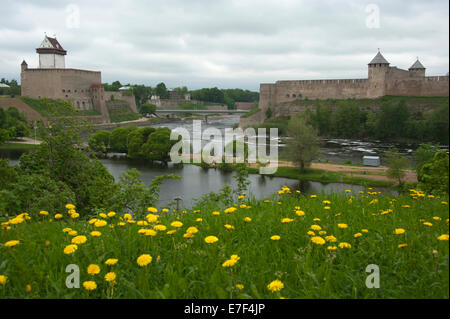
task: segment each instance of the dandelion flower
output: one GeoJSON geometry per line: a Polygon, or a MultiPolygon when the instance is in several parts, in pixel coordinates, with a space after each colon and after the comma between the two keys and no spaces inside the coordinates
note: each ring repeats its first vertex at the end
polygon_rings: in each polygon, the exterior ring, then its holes
{"type": "Polygon", "coordinates": [[[153,227],[153,228],[158,231],[164,231],[168,228],[164,225],[160,224],[156,225],[153,227]]]}
{"type": "Polygon", "coordinates": [[[244,289],[244,285],[240,284],[237,284],[234,286],[240,290],[243,290],[244,289]]]}
{"type": "Polygon", "coordinates": [[[156,208],[152,207],[148,207],[147,210],[151,213],[157,213],[158,211],[156,208]]]}
{"type": "Polygon", "coordinates": [[[322,237],[318,236],[315,236],[311,238],[311,240],[314,244],[321,245],[325,244],[326,242],[322,237]]]}
{"type": "Polygon", "coordinates": [[[168,230],[166,234],[171,235],[175,233],[177,231],[175,230],[170,230],[169,232],[168,230]]]}
{"type": "Polygon", "coordinates": [[[224,227],[230,230],[234,230],[236,228],[234,226],[229,224],[225,224],[224,227]]]}
{"type": "Polygon", "coordinates": [[[8,241],[4,244],[6,248],[7,247],[12,247],[17,245],[21,243],[20,242],[19,240],[12,240],[8,241]]]}
{"type": "Polygon", "coordinates": [[[183,223],[179,221],[175,221],[170,224],[173,228],[174,227],[179,228],[183,226],[183,223]]]}
{"type": "Polygon", "coordinates": [[[63,218],[63,215],[61,214],[55,214],[54,217],[55,219],[59,219],[63,218]]]}
{"type": "Polygon", "coordinates": [[[148,222],[150,223],[154,223],[158,220],[159,216],[159,215],[152,214],[148,214],[146,217],[148,222]]]}
{"type": "Polygon", "coordinates": [[[348,228],[348,225],[343,223],[341,223],[337,225],[339,227],[337,228],[344,229],[348,228]]]}
{"type": "Polygon", "coordinates": [[[75,236],[79,233],[75,230],[70,230],[68,233],[68,235],[73,236],[75,236]]]}
{"type": "Polygon", "coordinates": [[[216,243],[219,239],[215,236],[207,236],[204,240],[205,242],[209,244],[216,243]]]}
{"type": "Polygon", "coordinates": [[[398,228],[394,230],[394,233],[398,235],[405,233],[405,230],[402,228],[398,228]]]}
{"type": "Polygon", "coordinates": [[[224,210],[225,215],[226,214],[232,213],[236,211],[238,209],[235,207],[230,207],[224,210]]]}
{"type": "Polygon", "coordinates": [[[96,220],[94,224],[95,227],[103,227],[107,225],[107,222],[104,220],[96,220]]]}
{"type": "Polygon", "coordinates": [[[69,210],[75,209],[75,206],[72,204],[66,204],[65,208],[69,210]]]}
{"type": "Polygon", "coordinates": [[[278,235],[274,235],[270,237],[271,240],[276,241],[280,240],[281,237],[278,235]]]}
{"type": "Polygon", "coordinates": [[[64,249],[64,254],[71,254],[75,252],[78,248],[79,247],[75,244],[69,244],[71,245],[67,245],[64,249]]]}
{"type": "Polygon", "coordinates": [[[315,231],[320,231],[322,229],[321,226],[317,225],[312,225],[310,228],[315,231]]]}
{"type": "Polygon", "coordinates": [[[84,283],[83,281],[83,286],[86,290],[91,291],[96,289],[97,287],[97,286],[96,282],[92,281],[85,281],[84,283]]]}
{"type": "Polygon", "coordinates": [[[73,244],[77,244],[78,245],[83,244],[87,241],[87,237],[83,235],[79,235],[81,236],[77,236],[73,238],[72,237],[72,242],[73,244]]]}
{"type": "Polygon", "coordinates": [[[116,214],[116,213],[112,211],[108,213],[107,216],[110,217],[110,218],[115,216],[116,214]]]}
{"type": "Polygon", "coordinates": [[[253,220],[249,217],[245,217],[244,220],[246,222],[250,222],[253,220]]]}
{"type": "Polygon", "coordinates": [[[337,250],[337,247],[335,246],[328,246],[327,249],[331,251],[337,250]]]}
{"type": "Polygon", "coordinates": [[[152,257],[148,254],[141,254],[137,259],[137,264],[142,267],[147,266],[152,261],[152,257]]]}
{"type": "Polygon", "coordinates": [[[96,275],[96,274],[100,273],[100,267],[98,265],[94,264],[90,264],[87,269],[88,274],[92,275],[96,275]]]}
{"type": "Polygon", "coordinates": [[[424,222],[423,225],[430,227],[433,225],[432,223],[428,222],[424,222]]]}
{"type": "Polygon", "coordinates": [[[293,221],[294,221],[294,219],[288,218],[284,218],[280,221],[283,223],[289,223],[293,221]]]}
{"type": "Polygon", "coordinates": [[[115,280],[116,278],[116,274],[113,272],[109,272],[104,276],[106,277],[104,277],[107,282],[111,282],[115,280]]]}
{"type": "Polygon", "coordinates": [[[354,238],[357,238],[362,236],[362,233],[356,233],[355,235],[354,233],[354,238]]]}
{"type": "Polygon", "coordinates": [[[105,263],[106,265],[111,266],[115,265],[118,261],[119,260],[114,258],[110,258],[106,260],[105,263]]]}
{"type": "Polygon", "coordinates": [[[188,227],[188,230],[187,228],[186,233],[189,233],[194,234],[198,232],[198,228],[194,226],[190,226],[192,227],[188,227]]]}
{"type": "Polygon", "coordinates": [[[409,246],[405,243],[401,244],[400,245],[399,243],[398,248],[403,248],[409,246]]]}
{"type": "Polygon", "coordinates": [[[273,293],[280,291],[284,288],[284,284],[279,280],[274,280],[276,281],[272,281],[269,285],[268,283],[267,289],[271,291],[273,293]]]}
{"type": "Polygon", "coordinates": [[[7,281],[8,277],[4,275],[0,275],[0,285],[5,285],[7,281]]]}
{"type": "Polygon", "coordinates": [[[230,260],[226,260],[222,265],[222,267],[233,267],[237,262],[237,260],[235,259],[228,259],[230,260]]]}
{"type": "Polygon", "coordinates": [[[301,216],[305,216],[305,212],[301,210],[297,210],[295,211],[296,215],[301,216]]]}
{"type": "Polygon", "coordinates": [[[337,241],[337,238],[332,235],[328,235],[330,236],[327,236],[326,235],[325,240],[332,243],[337,241]]]}
{"type": "Polygon", "coordinates": [[[339,244],[339,248],[349,248],[347,249],[351,248],[351,244],[350,244],[346,242],[342,242],[340,243],[339,244]]]}
{"type": "Polygon", "coordinates": [[[448,241],[449,239],[449,234],[444,234],[440,236],[439,235],[438,240],[443,241],[448,241]]]}

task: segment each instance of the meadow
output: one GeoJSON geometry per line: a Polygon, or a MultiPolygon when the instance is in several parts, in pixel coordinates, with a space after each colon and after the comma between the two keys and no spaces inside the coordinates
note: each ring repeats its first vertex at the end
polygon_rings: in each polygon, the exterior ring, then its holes
{"type": "Polygon", "coordinates": [[[147,211],[136,212],[132,215],[106,211],[85,219],[81,218],[73,205],[67,204],[67,211],[59,212],[42,211],[35,215],[19,212],[14,216],[2,217],[0,233],[0,298],[449,298],[449,219],[448,196],[442,197],[430,195],[414,190],[407,194],[391,197],[371,189],[355,194],[348,191],[332,194],[305,195],[285,187],[271,198],[257,201],[242,193],[226,206],[213,199],[202,201],[200,206],[189,210],[176,211],[171,208],[149,207],[147,211]],[[380,288],[366,287],[366,266],[376,264],[380,271],[380,288]],[[66,281],[71,272],[66,272],[66,267],[71,264],[78,265],[80,272],[79,288],[66,288],[66,281]]]}

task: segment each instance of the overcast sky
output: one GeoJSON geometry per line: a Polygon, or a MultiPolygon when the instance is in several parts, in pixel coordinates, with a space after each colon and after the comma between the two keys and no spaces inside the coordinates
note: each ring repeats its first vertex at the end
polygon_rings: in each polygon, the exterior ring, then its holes
{"type": "Polygon", "coordinates": [[[38,57],[35,50],[44,38],[44,31],[51,37],[55,34],[62,47],[67,50],[66,67],[102,71],[102,82],[140,83],[153,86],[162,81],[170,88],[186,85],[190,90],[204,87],[241,88],[259,91],[259,83],[269,83],[281,80],[355,78],[367,78],[367,65],[379,48],[390,64],[407,70],[418,57],[427,69],[427,75],[445,75],[449,70],[449,5],[447,0],[371,1],[317,0],[305,1],[276,0],[272,1],[256,0],[229,0],[91,1],[64,1],[60,0],[42,1],[0,0],[0,77],[20,79],[20,64],[25,58],[30,68],[38,67],[38,57]]]}

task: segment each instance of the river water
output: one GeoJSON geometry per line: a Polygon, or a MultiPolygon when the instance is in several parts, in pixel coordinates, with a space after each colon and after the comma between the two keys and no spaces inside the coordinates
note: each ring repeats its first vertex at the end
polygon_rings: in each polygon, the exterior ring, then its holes
{"type": "MultiPolygon", "coordinates": [[[[181,167],[175,167],[171,164],[167,167],[124,159],[100,159],[117,181],[121,173],[131,168],[136,168],[141,172],[144,183],[149,184],[154,177],[165,174],[175,174],[181,176],[181,180],[167,180],[161,185],[160,202],[161,206],[168,204],[176,197],[182,197],[181,206],[191,207],[195,199],[209,192],[218,191],[226,184],[236,187],[236,183],[233,177],[236,172],[224,172],[218,169],[205,169],[192,165],[185,165],[181,167]]],[[[393,147],[397,147],[399,151],[410,157],[419,144],[392,144],[375,141],[366,141],[343,139],[328,139],[323,141],[320,151],[321,155],[320,160],[325,161],[361,163],[363,155],[381,155],[384,150],[393,147]]],[[[249,178],[250,183],[249,194],[259,199],[264,198],[274,193],[284,185],[307,194],[319,193],[342,192],[348,188],[354,193],[364,190],[364,186],[337,183],[301,182],[293,179],[263,176],[250,173],[249,178]]],[[[240,120],[238,116],[220,118],[209,118],[207,125],[203,120],[201,130],[214,127],[219,129],[223,133],[226,128],[230,128],[240,120]]],[[[0,150],[0,157],[9,158],[12,164],[17,164],[19,156],[25,151],[21,150],[0,150]]],[[[191,132],[193,128],[193,121],[188,122],[178,122],[155,125],[155,127],[166,126],[173,130],[184,128],[191,132]]],[[[283,140],[278,140],[281,148],[285,147],[283,140]]],[[[386,193],[390,191],[382,188],[375,189],[386,193]]],[[[209,139],[201,140],[202,145],[212,140],[209,139]]]]}

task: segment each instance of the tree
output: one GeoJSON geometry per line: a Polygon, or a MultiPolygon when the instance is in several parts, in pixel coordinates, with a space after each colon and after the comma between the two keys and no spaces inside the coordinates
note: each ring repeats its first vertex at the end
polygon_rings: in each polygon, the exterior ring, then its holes
{"type": "MultiPolygon", "coordinates": [[[[146,159],[153,160],[161,161],[166,164],[170,159],[169,153],[172,147],[178,140],[170,140],[171,132],[169,128],[165,127],[160,127],[148,136],[147,142],[142,146],[143,155],[146,159]]],[[[179,137],[181,140],[181,135],[179,137]]]]}
{"type": "Polygon", "coordinates": [[[91,150],[95,152],[102,153],[106,153],[110,145],[111,132],[109,131],[103,130],[99,130],[92,134],[88,140],[88,144],[91,150]]]}
{"type": "Polygon", "coordinates": [[[315,159],[319,154],[319,140],[317,134],[312,126],[307,123],[305,118],[299,113],[296,117],[292,117],[288,124],[288,134],[291,138],[288,142],[288,153],[291,160],[299,165],[300,172],[304,172],[306,167],[309,167],[313,159],[315,159]]]}
{"type": "Polygon", "coordinates": [[[418,188],[426,192],[438,194],[449,194],[449,156],[444,150],[440,150],[434,154],[433,158],[422,165],[418,175],[418,182],[419,180],[418,188]]]}
{"type": "Polygon", "coordinates": [[[128,126],[124,127],[118,127],[113,130],[110,137],[110,142],[111,150],[114,152],[127,153],[128,149],[128,135],[133,131],[138,129],[137,127],[133,126],[128,126]]]}
{"type": "Polygon", "coordinates": [[[145,144],[147,140],[149,135],[155,131],[156,129],[152,127],[144,127],[146,128],[141,128],[137,130],[135,130],[129,133],[128,138],[128,156],[133,159],[140,159],[144,158],[144,153],[143,155],[142,148],[144,144],[145,144]]]}
{"type": "Polygon", "coordinates": [[[159,99],[168,99],[169,97],[169,92],[166,87],[166,85],[162,82],[158,84],[157,83],[155,94],[161,98],[159,99]]]}
{"type": "Polygon", "coordinates": [[[147,103],[143,103],[139,108],[139,113],[143,115],[151,114],[155,113],[156,109],[156,105],[147,103]]]}
{"type": "Polygon", "coordinates": [[[434,156],[440,149],[438,145],[427,144],[423,144],[418,148],[414,154],[415,166],[416,171],[418,175],[423,165],[433,159],[434,156]]]}
{"type": "Polygon", "coordinates": [[[394,148],[385,152],[385,160],[388,168],[387,171],[387,176],[391,178],[397,179],[399,185],[403,184],[402,178],[403,179],[406,173],[405,171],[408,167],[408,160],[399,153],[397,149],[394,148]]]}

